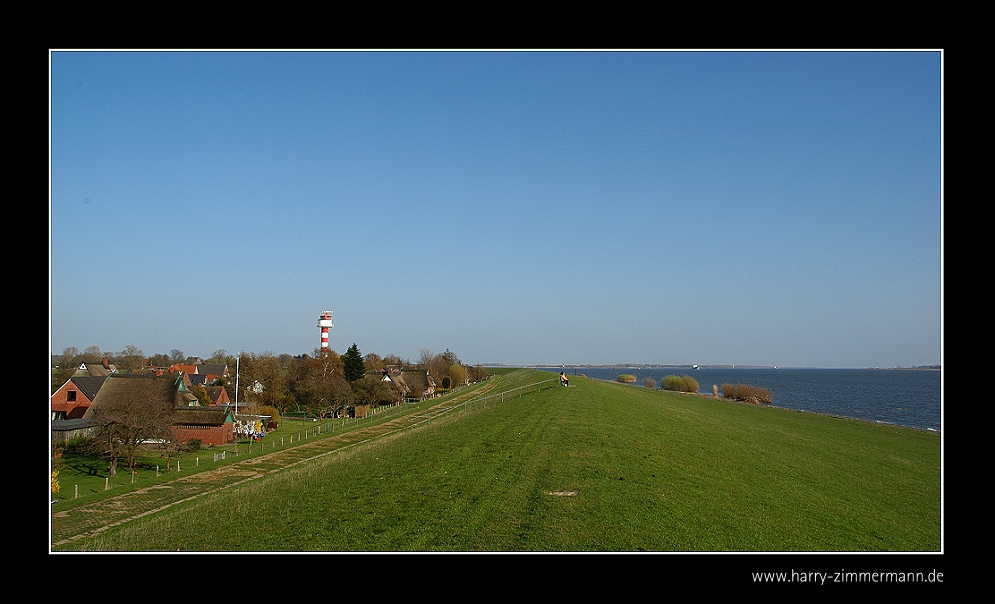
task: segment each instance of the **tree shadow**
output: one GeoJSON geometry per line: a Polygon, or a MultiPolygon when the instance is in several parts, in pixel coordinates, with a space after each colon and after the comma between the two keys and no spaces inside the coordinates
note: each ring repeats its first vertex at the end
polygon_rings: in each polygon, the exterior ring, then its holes
{"type": "Polygon", "coordinates": [[[81,474],[98,477],[102,473],[106,473],[107,465],[107,461],[97,457],[67,456],[63,456],[62,460],[65,466],[81,474]]]}

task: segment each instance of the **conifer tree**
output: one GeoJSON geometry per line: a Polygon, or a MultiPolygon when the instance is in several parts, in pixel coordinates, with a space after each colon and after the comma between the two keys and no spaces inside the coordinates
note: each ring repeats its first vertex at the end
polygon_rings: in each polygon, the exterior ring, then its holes
{"type": "Polygon", "coordinates": [[[364,360],[356,344],[357,343],[353,343],[342,357],[344,368],[345,379],[351,383],[364,377],[366,372],[364,360]]]}

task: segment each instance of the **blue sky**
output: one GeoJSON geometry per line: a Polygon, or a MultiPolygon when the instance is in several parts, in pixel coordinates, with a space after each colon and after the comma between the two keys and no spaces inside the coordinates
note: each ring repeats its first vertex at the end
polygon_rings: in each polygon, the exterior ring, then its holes
{"type": "Polygon", "coordinates": [[[96,52],[51,52],[50,340],[53,354],[71,346],[117,352],[132,344],[149,355],[174,350],[207,357],[216,350],[308,354],[319,346],[318,314],[333,310],[330,346],[342,354],[354,341],[362,351],[418,359],[420,350],[453,351],[465,362],[518,364],[691,363],[823,367],[908,366],[942,362],[942,55],[939,51],[859,52],[496,51],[478,52],[96,52]]]}

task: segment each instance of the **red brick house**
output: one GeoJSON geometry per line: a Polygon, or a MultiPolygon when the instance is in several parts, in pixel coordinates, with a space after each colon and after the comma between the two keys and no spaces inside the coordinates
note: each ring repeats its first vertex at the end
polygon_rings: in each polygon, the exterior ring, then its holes
{"type": "Polygon", "coordinates": [[[81,419],[107,378],[86,376],[71,378],[51,396],[51,406],[52,420],[81,419]]]}
{"type": "Polygon", "coordinates": [[[213,407],[180,407],[174,410],[174,420],[172,428],[173,438],[177,441],[186,442],[192,439],[199,439],[202,445],[218,445],[229,444],[235,440],[234,427],[234,416],[227,406],[213,407]]]}

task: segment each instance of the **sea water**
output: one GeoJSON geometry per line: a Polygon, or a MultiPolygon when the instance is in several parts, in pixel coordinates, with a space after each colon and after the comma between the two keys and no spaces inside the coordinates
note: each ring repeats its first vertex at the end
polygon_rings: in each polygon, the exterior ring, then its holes
{"type": "Polygon", "coordinates": [[[721,391],[723,384],[744,384],[769,389],[773,395],[772,406],[939,431],[941,426],[942,371],[925,369],[833,369],[787,368],[674,367],[636,368],[619,365],[615,367],[543,367],[554,372],[564,371],[569,375],[584,375],[594,379],[616,380],[619,374],[630,374],[638,377],[634,387],[642,387],[644,377],[652,378],[658,389],[666,375],[689,375],[698,382],[700,394],[711,394],[715,385],[721,391]]]}

